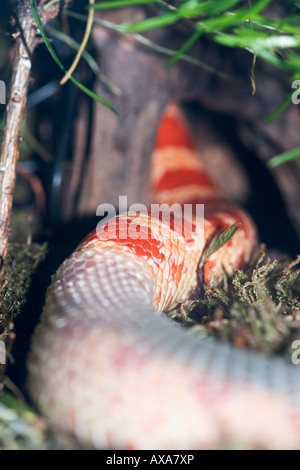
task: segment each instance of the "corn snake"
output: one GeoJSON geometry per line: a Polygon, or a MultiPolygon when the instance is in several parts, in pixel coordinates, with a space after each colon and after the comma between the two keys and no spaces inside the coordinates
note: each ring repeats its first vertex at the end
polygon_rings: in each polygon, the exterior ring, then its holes
{"type": "Polygon", "coordinates": [[[298,448],[300,444],[300,380],[298,370],[280,360],[239,350],[212,340],[199,340],[159,313],[186,298],[197,282],[197,266],[204,249],[217,230],[224,230],[236,222],[240,227],[234,238],[209,258],[205,265],[205,279],[220,269],[245,266],[258,241],[254,224],[245,212],[226,201],[206,172],[197,156],[197,150],[179,108],[173,104],[167,108],[159,127],[152,159],[152,185],[154,201],[159,204],[204,204],[205,217],[199,230],[194,215],[187,220],[182,231],[183,219],[175,214],[167,220],[154,213],[124,213],[116,218],[117,231],[113,231],[104,223],[96,233],[90,234],[58,270],[48,290],[42,319],[35,332],[28,362],[28,384],[31,395],[41,411],[48,417],[53,427],[68,431],[91,447],[122,449],[182,449],[219,448],[228,445],[265,448],[298,448]],[[144,230],[146,235],[142,237],[132,236],[144,230]]]}

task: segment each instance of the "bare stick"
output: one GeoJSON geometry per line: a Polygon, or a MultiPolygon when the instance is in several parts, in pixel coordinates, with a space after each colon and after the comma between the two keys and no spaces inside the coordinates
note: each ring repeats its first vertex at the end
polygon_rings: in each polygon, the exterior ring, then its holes
{"type": "Polygon", "coordinates": [[[0,256],[2,260],[2,265],[7,254],[8,236],[10,229],[10,220],[12,204],[16,175],[16,165],[18,160],[22,126],[25,110],[30,75],[31,63],[31,58],[35,45],[36,31],[36,27],[30,7],[26,1],[18,3],[17,12],[17,19],[19,30],[16,34],[15,54],[13,62],[13,73],[11,81],[10,93],[10,97],[7,104],[7,115],[2,144],[0,162],[0,256]]]}

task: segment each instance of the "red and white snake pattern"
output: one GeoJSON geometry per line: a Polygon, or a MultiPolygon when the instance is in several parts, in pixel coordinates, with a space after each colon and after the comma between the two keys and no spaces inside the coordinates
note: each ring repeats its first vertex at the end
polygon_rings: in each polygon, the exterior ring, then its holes
{"type": "Polygon", "coordinates": [[[203,168],[183,116],[176,105],[170,105],[164,114],[158,130],[152,162],[152,177],[153,197],[156,203],[205,204],[205,219],[199,230],[196,218],[185,221],[185,231],[180,230],[184,221],[177,215],[167,221],[159,214],[131,213],[120,214],[116,219],[117,233],[111,232],[106,223],[97,233],[92,233],[60,267],[49,288],[41,321],[35,332],[28,361],[28,387],[33,400],[55,428],[71,432],[81,441],[94,448],[133,449],[206,449],[232,446],[251,448],[300,448],[300,382],[299,369],[280,360],[248,352],[214,340],[200,339],[174,323],[160,312],[186,298],[197,282],[197,265],[204,248],[216,232],[237,223],[240,227],[233,239],[208,259],[205,268],[205,278],[222,268],[242,267],[246,264],[257,242],[256,231],[250,218],[241,210],[225,200],[203,168]],[[137,231],[146,233],[147,237],[130,236],[137,231]]]}

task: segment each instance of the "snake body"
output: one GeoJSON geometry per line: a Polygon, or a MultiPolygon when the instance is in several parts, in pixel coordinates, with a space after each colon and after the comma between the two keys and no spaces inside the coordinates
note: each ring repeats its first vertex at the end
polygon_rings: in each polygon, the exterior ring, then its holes
{"type": "Polygon", "coordinates": [[[245,212],[226,201],[204,169],[184,118],[177,106],[171,105],[164,114],[158,130],[152,161],[152,184],[154,201],[159,204],[190,204],[194,210],[198,202],[205,205],[205,219],[197,218],[195,212],[183,217],[176,205],[174,211],[167,211],[165,205],[161,212],[132,212],[121,214],[110,223],[106,221],[96,232],[89,235],[57,271],[48,290],[42,318],[35,332],[28,361],[28,387],[33,400],[55,429],[71,432],[79,440],[94,448],[133,449],[178,449],[219,448],[223,445],[262,448],[300,448],[300,377],[297,368],[281,360],[237,349],[215,340],[200,339],[177,325],[160,312],[186,299],[197,282],[197,266],[206,246],[218,230],[224,230],[236,222],[240,227],[233,239],[210,257],[205,266],[205,279],[222,269],[230,270],[246,265],[258,241],[253,222],[245,212]]]}

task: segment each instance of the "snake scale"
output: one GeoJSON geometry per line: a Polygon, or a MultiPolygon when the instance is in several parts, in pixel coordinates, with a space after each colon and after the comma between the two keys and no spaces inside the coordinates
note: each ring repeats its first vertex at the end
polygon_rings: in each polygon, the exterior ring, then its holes
{"type": "Polygon", "coordinates": [[[256,229],[249,216],[241,209],[226,201],[207,173],[198,157],[196,147],[182,112],[177,105],[173,104],[166,109],[159,126],[152,158],[151,176],[154,201],[158,204],[176,205],[177,211],[145,212],[127,212],[116,217],[113,224],[105,222],[86,238],[57,271],[47,292],[46,302],[40,323],[35,331],[28,360],[28,386],[32,399],[54,428],[69,432],[86,445],[97,449],[214,449],[229,446],[272,449],[300,447],[300,370],[283,360],[241,350],[213,339],[200,339],[175,323],[160,312],[186,298],[197,283],[197,267],[203,251],[216,232],[237,223],[239,228],[234,237],[208,259],[205,266],[205,279],[222,269],[232,270],[246,265],[257,242],[256,229]],[[178,204],[190,204],[194,209],[198,203],[204,204],[205,218],[200,220],[193,212],[184,218],[178,213],[178,204]]]}

